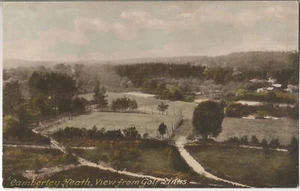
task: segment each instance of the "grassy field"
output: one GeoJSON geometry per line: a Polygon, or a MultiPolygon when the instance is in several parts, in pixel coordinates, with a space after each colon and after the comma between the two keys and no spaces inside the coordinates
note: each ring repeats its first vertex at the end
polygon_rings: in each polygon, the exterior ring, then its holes
{"type": "Polygon", "coordinates": [[[295,187],[295,180],[298,180],[297,176],[298,170],[287,152],[282,152],[270,151],[267,154],[262,150],[231,147],[219,146],[197,146],[193,147],[187,147],[187,149],[195,159],[203,165],[205,169],[213,174],[223,178],[257,187],[295,187]]]}
{"type": "Polygon", "coordinates": [[[222,125],[223,128],[221,134],[217,137],[216,141],[222,141],[226,140],[231,137],[241,137],[247,134],[249,141],[252,135],[256,135],[259,140],[266,139],[269,141],[273,138],[279,138],[280,144],[285,145],[290,144],[291,138],[294,136],[298,138],[298,134],[299,132],[298,128],[299,126],[299,122],[294,120],[288,119],[269,120],[257,119],[251,119],[229,118],[224,118],[222,125]]]}
{"type": "MultiPolygon", "coordinates": [[[[290,142],[292,136],[298,137],[298,130],[299,122],[294,120],[289,119],[267,120],[254,119],[254,120],[234,118],[225,118],[222,125],[223,129],[221,133],[216,140],[219,141],[224,141],[233,136],[240,137],[247,135],[250,140],[252,135],[256,135],[259,140],[266,139],[269,141],[273,138],[279,138],[281,145],[288,145],[290,142]]],[[[157,99],[153,98],[147,98],[134,95],[127,95],[124,93],[115,93],[107,92],[109,102],[110,101],[119,97],[125,96],[136,99],[139,106],[138,110],[145,111],[152,113],[157,113],[157,106],[162,100],[157,99]]],[[[176,101],[174,102],[168,101],[164,101],[169,104],[168,112],[166,116],[173,117],[175,113],[181,110],[184,117],[189,121],[191,121],[193,112],[197,104],[196,103],[176,101]]],[[[129,121],[121,114],[116,114],[116,119],[120,115],[120,120],[129,121]]],[[[147,117],[145,115],[145,124],[151,124],[153,119],[146,119],[147,117]]],[[[83,95],[88,99],[92,99],[92,94],[87,94],[83,95]]],[[[155,134],[156,129],[155,127],[155,131],[150,134],[155,134]]],[[[188,127],[192,128],[191,123],[188,127]]],[[[169,124],[173,121],[169,120],[169,124]]],[[[135,121],[137,119],[131,118],[135,121]]]]}
{"type": "MultiPolygon", "coordinates": [[[[104,148],[102,147],[92,150],[87,150],[73,149],[76,153],[89,160],[95,162],[102,162],[109,163],[115,168],[121,170],[125,169],[131,172],[139,172],[145,174],[149,174],[163,178],[170,177],[168,178],[175,177],[183,179],[188,179],[188,173],[187,173],[190,169],[186,168],[182,171],[176,170],[173,165],[174,160],[171,156],[175,157],[172,151],[169,147],[158,148],[152,149],[139,149],[139,151],[134,154],[127,152],[123,153],[121,157],[116,157],[116,153],[120,150],[108,147],[104,148]],[[187,172],[182,172],[185,170],[187,172]]],[[[127,150],[132,148],[124,148],[127,150]]]]}
{"type": "Polygon", "coordinates": [[[216,184],[225,186],[229,186],[229,185],[212,180],[199,175],[190,170],[189,168],[180,156],[180,155],[176,149],[169,146],[165,146],[157,148],[145,148],[139,147],[136,152],[132,152],[132,150],[136,150],[137,147],[133,146],[126,146],[126,142],[122,144],[112,145],[106,146],[104,145],[92,150],[72,149],[74,153],[75,153],[93,162],[112,166],[116,169],[139,173],[142,174],[152,175],[157,177],[173,179],[177,178],[192,181],[201,182],[203,187],[210,187],[209,184],[216,184]],[[126,151],[119,155],[115,155],[120,151],[126,151]]]}
{"type": "MultiPolygon", "coordinates": [[[[182,110],[182,113],[185,118],[192,118],[192,114],[194,109],[197,105],[196,103],[190,102],[174,101],[174,102],[166,100],[162,100],[154,98],[149,97],[149,98],[136,95],[129,95],[125,93],[119,93],[107,92],[107,99],[109,103],[118,98],[121,98],[125,96],[131,99],[134,98],[137,102],[139,111],[144,111],[150,113],[158,114],[159,112],[157,109],[158,103],[159,105],[162,101],[169,104],[169,107],[167,111],[166,110],[167,115],[172,116],[178,112],[180,110],[182,110]]],[[[90,100],[93,98],[93,94],[84,94],[80,96],[82,96],[88,100],[90,100]]]]}
{"type": "Polygon", "coordinates": [[[114,130],[127,128],[131,127],[135,127],[142,136],[145,132],[149,134],[149,136],[156,137],[158,132],[157,130],[160,123],[164,122],[167,126],[170,134],[172,128],[173,118],[167,115],[153,114],[146,114],[124,113],[102,112],[94,112],[94,113],[83,115],[76,117],[71,120],[54,127],[47,130],[53,132],[59,129],[59,128],[72,127],[91,129],[95,125],[98,129],[105,128],[105,130],[114,130]]]}
{"type": "Polygon", "coordinates": [[[33,168],[37,168],[38,169],[46,167],[56,166],[57,165],[62,164],[62,159],[63,155],[59,150],[51,149],[42,149],[20,148],[12,148],[4,147],[3,150],[3,175],[5,176],[14,173],[19,173],[25,170],[29,170],[33,168]]]}

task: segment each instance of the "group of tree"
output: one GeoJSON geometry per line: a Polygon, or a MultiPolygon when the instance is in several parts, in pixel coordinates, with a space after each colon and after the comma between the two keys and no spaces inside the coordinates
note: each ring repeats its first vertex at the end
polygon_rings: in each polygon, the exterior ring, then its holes
{"type": "Polygon", "coordinates": [[[59,139],[72,138],[76,139],[80,139],[101,140],[125,140],[123,139],[130,140],[134,140],[141,139],[141,136],[135,127],[126,128],[122,130],[118,129],[119,130],[107,130],[107,132],[104,128],[98,129],[95,125],[92,129],[80,128],[71,127],[67,127],[64,129],[60,129],[54,133],[53,132],[53,137],[59,139]]]}
{"type": "Polygon", "coordinates": [[[11,143],[11,141],[15,142],[15,141],[24,143],[28,143],[27,142],[31,144],[35,143],[38,144],[50,144],[50,139],[40,135],[34,133],[29,129],[25,126],[21,125],[19,120],[15,117],[11,115],[6,115],[3,119],[3,143],[11,143]]]}
{"type": "Polygon", "coordinates": [[[186,96],[184,95],[191,92],[189,90],[188,92],[188,87],[185,87],[184,89],[181,87],[176,87],[168,88],[163,80],[157,79],[148,79],[150,80],[146,80],[142,87],[142,91],[145,93],[148,93],[157,95],[157,98],[162,99],[167,99],[173,101],[184,101],[186,96]]]}
{"type": "Polygon", "coordinates": [[[212,79],[215,84],[226,84],[232,81],[248,81],[254,78],[264,79],[268,79],[268,77],[272,77],[276,78],[278,83],[285,84],[298,84],[298,78],[299,74],[298,65],[298,57],[297,52],[290,51],[292,52],[251,52],[233,53],[226,56],[203,58],[196,63],[190,62],[173,64],[158,62],[142,63],[127,65],[121,65],[115,66],[116,73],[123,77],[127,77],[132,82],[135,87],[143,87],[147,92],[147,86],[145,85],[149,79],[171,79],[195,78],[205,80],[212,79]]]}
{"type": "Polygon", "coordinates": [[[274,103],[288,103],[293,104],[297,102],[297,97],[288,93],[280,92],[271,92],[273,91],[267,92],[247,92],[247,91],[243,89],[239,89],[236,93],[236,97],[235,100],[243,100],[256,101],[260,101],[274,103]]]}
{"type": "Polygon", "coordinates": [[[128,110],[128,109],[132,111],[137,109],[138,107],[137,103],[135,99],[130,99],[124,96],[123,98],[117,98],[117,99],[112,101],[111,105],[111,109],[114,111],[123,111],[128,110]]]}
{"type": "Polygon", "coordinates": [[[145,82],[149,79],[160,77],[173,78],[185,78],[193,76],[193,77],[197,77],[201,78],[205,67],[201,66],[197,66],[189,64],[174,64],[154,63],[140,63],[142,64],[120,65],[119,65],[115,67],[117,74],[118,74],[122,77],[128,77],[133,83],[135,87],[142,87],[145,82]]]}
{"type": "Polygon", "coordinates": [[[255,135],[252,135],[251,139],[249,141],[248,138],[246,135],[240,138],[233,136],[235,137],[230,137],[226,142],[230,144],[239,145],[249,145],[254,146],[261,147],[265,149],[272,148],[272,149],[281,148],[282,146],[280,143],[278,138],[274,138],[270,140],[270,142],[269,143],[266,139],[262,139],[261,142],[258,139],[255,135]]]}
{"type": "Polygon", "coordinates": [[[31,95],[30,99],[32,106],[36,108],[43,116],[56,115],[65,112],[70,112],[71,108],[72,98],[77,92],[76,84],[72,77],[66,74],[53,72],[49,73],[42,73],[34,72],[28,81],[31,95]]]}
{"type": "Polygon", "coordinates": [[[25,96],[20,83],[17,81],[12,80],[4,83],[3,94],[3,117],[7,120],[6,125],[6,129],[4,135],[10,137],[12,136],[21,138],[23,136],[39,138],[33,135],[31,131],[28,128],[29,124],[32,123],[37,122],[46,118],[52,117],[65,112],[84,112],[85,108],[86,100],[75,96],[77,92],[76,84],[72,77],[64,73],[50,72],[36,72],[29,76],[28,83],[21,85],[24,86],[28,86],[29,95],[25,96]]]}

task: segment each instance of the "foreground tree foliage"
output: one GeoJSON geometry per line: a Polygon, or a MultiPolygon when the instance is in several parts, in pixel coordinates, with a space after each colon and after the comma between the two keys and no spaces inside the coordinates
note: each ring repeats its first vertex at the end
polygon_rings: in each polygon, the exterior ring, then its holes
{"type": "Polygon", "coordinates": [[[218,103],[208,100],[210,101],[205,101],[200,103],[195,109],[193,113],[193,118],[192,122],[195,132],[201,135],[204,140],[206,140],[210,136],[215,137],[219,135],[222,129],[222,122],[224,118],[224,114],[223,110],[219,105],[218,103]]]}

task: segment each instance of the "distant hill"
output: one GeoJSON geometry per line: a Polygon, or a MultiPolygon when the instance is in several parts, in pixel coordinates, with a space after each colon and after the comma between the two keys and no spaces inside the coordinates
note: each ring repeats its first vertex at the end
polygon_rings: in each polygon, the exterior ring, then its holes
{"type": "Polygon", "coordinates": [[[211,57],[205,56],[197,56],[175,57],[169,57],[147,58],[140,58],[120,60],[106,61],[85,61],[71,62],[37,61],[29,61],[12,59],[4,60],[3,68],[13,68],[21,66],[37,66],[41,65],[46,66],[52,66],[60,63],[71,64],[77,64],[75,63],[90,65],[108,64],[115,65],[124,64],[147,63],[159,62],[160,63],[173,63],[177,64],[182,63],[190,63],[196,65],[201,65],[213,67],[217,66],[226,67],[244,68],[259,69],[269,69],[276,67],[277,69],[286,68],[295,68],[298,64],[298,52],[294,51],[283,52],[275,51],[252,51],[250,52],[236,52],[225,55],[211,57]]]}

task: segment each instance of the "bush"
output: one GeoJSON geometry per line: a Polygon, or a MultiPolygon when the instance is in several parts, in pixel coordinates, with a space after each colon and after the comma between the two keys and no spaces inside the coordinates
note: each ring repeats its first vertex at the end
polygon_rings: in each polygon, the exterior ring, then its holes
{"type": "Polygon", "coordinates": [[[239,103],[233,103],[229,105],[226,109],[226,116],[231,117],[240,117],[249,115],[257,110],[254,107],[246,105],[243,105],[239,103]]]}
{"type": "Polygon", "coordinates": [[[249,144],[248,137],[246,135],[244,136],[240,139],[240,143],[244,145],[248,145],[249,144]]]}
{"type": "Polygon", "coordinates": [[[269,144],[269,147],[275,149],[275,148],[279,148],[280,146],[279,140],[277,137],[276,139],[272,139],[269,144]]]}
{"type": "Polygon", "coordinates": [[[251,138],[251,144],[255,146],[259,146],[259,144],[260,144],[258,139],[254,134],[251,138]]]}
{"type": "Polygon", "coordinates": [[[227,141],[227,143],[236,145],[240,145],[241,143],[239,139],[240,138],[233,136],[235,137],[230,137],[227,141]]]}
{"type": "Polygon", "coordinates": [[[60,163],[64,164],[77,163],[77,158],[71,153],[64,153],[60,160],[60,163]]]}
{"type": "Polygon", "coordinates": [[[31,166],[30,165],[30,169],[35,171],[36,172],[42,168],[42,164],[40,160],[37,158],[35,158],[31,166]]]}
{"type": "Polygon", "coordinates": [[[143,148],[159,148],[164,147],[168,145],[168,141],[166,140],[149,139],[148,139],[142,139],[141,146],[143,148]]]}
{"type": "Polygon", "coordinates": [[[269,147],[268,143],[266,139],[264,139],[260,142],[262,143],[260,144],[264,150],[268,150],[269,148],[269,147]]]}

